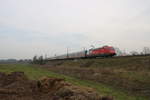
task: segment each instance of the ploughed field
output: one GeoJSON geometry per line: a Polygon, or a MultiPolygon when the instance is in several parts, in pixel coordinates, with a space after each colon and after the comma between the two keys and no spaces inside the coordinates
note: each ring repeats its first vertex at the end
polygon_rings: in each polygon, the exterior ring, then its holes
{"type": "Polygon", "coordinates": [[[111,95],[117,99],[115,100],[150,100],[150,56],[138,56],[134,57],[122,57],[114,58],[94,59],[87,59],[69,60],[49,61],[47,64],[42,66],[43,67],[48,68],[49,70],[57,73],[66,75],[77,78],[81,80],[86,80],[94,83],[96,89],[102,93],[107,95],[111,95]],[[99,86],[96,86],[95,83],[99,85],[99,86]],[[104,88],[100,87],[100,86],[103,86],[104,88]],[[100,90],[99,87],[101,88],[100,90]]]}

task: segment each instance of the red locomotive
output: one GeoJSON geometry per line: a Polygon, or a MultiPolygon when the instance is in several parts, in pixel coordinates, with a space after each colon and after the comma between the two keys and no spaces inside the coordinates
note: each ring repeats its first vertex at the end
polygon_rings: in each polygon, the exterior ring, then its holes
{"type": "Polygon", "coordinates": [[[87,57],[111,57],[115,55],[116,55],[115,49],[111,46],[104,46],[100,48],[90,49],[87,54],[87,57]]]}
{"type": "Polygon", "coordinates": [[[85,58],[89,58],[104,57],[111,57],[115,55],[116,55],[115,49],[111,46],[103,46],[103,47],[91,49],[78,52],[70,53],[58,56],[51,58],[50,59],[50,60],[59,59],[70,59],[85,58]]]}

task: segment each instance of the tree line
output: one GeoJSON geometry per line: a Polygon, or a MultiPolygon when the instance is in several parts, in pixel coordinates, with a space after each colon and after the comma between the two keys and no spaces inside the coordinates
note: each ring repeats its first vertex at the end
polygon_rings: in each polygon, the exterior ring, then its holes
{"type": "Polygon", "coordinates": [[[35,64],[40,64],[41,65],[46,63],[46,58],[45,60],[43,56],[39,56],[38,58],[38,56],[34,56],[33,59],[32,63],[35,64]]]}
{"type": "Polygon", "coordinates": [[[121,56],[132,55],[132,56],[137,55],[150,55],[150,48],[148,47],[144,47],[142,51],[142,52],[135,51],[135,50],[128,53],[127,54],[125,50],[123,50],[123,51],[118,48],[115,48],[115,49],[117,56],[121,56]]]}

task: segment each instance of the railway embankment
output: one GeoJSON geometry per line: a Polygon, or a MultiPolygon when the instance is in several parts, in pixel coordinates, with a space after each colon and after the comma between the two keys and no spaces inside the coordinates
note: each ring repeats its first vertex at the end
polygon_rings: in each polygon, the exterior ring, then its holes
{"type": "Polygon", "coordinates": [[[45,65],[43,66],[45,67],[52,71],[74,77],[84,80],[88,80],[100,83],[102,83],[120,90],[124,91],[128,94],[131,95],[131,94],[136,96],[145,97],[149,99],[150,97],[150,56],[140,56],[138,57],[124,57],[114,58],[94,59],[84,59],[68,60],[54,61],[50,61],[45,65]]]}

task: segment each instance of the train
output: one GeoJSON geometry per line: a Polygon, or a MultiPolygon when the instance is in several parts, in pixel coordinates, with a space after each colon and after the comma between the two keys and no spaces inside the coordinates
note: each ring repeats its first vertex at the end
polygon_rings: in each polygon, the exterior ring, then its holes
{"type": "Polygon", "coordinates": [[[57,56],[50,58],[48,59],[51,60],[56,60],[71,59],[79,59],[90,58],[105,57],[112,57],[116,55],[116,53],[114,47],[110,46],[103,46],[103,47],[88,49],[90,50],[85,50],[77,52],[69,53],[63,55],[57,56]]]}

